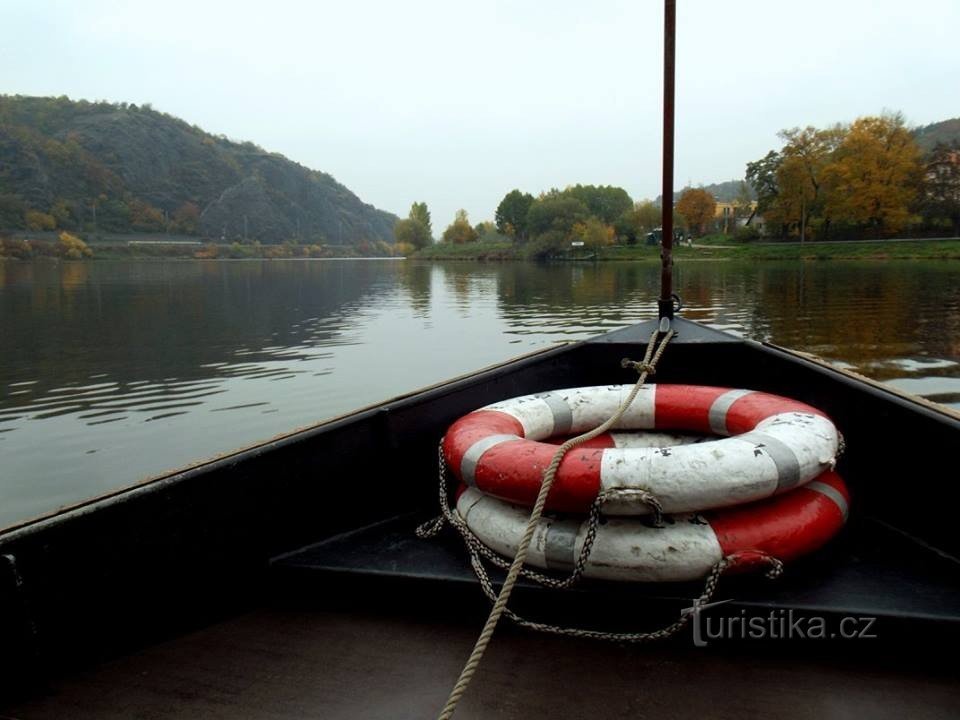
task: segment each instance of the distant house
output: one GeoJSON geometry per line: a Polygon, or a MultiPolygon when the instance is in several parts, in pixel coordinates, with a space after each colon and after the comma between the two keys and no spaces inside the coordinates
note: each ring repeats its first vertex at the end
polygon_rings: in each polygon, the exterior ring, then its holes
{"type": "MultiPolygon", "coordinates": [[[[751,201],[750,206],[750,214],[745,217],[737,217],[737,213],[739,209],[739,204],[735,202],[723,202],[717,201],[715,211],[715,219],[718,229],[727,232],[737,227],[745,226],[750,216],[755,213],[757,206],[757,201],[751,201]]],[[[758,218],[754,216],[751,225],[756,225],[758,218]]]]}

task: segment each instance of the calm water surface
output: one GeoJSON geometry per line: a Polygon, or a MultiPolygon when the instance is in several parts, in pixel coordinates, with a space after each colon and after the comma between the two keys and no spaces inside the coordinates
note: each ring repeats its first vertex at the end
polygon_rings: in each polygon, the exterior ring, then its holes
{"type": "MultiPolygon", "coordinates": [[[[654,265],[623,263],[555,265],[423,264],[399,261],[273,261],[101,261],[82,263],[0,263],[0,527],[176,467],[557,342],[580,339],[652,316],[659,270],[654,265]]],[[[887,262],[861,263],[691,263],[677,268],[678,288],[687,306],[684,316],[744,335],[809,351],[910,392],[960,408],[960,262],[887,262]]]]}

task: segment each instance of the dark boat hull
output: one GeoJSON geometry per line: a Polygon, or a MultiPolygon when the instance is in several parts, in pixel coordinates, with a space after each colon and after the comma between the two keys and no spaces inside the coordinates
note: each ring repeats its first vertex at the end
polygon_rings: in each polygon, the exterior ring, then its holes
{"type": "MultiPolygon", "coordinates": [[[[193,467],[0,535],[0,661],[8,691],[34,679],[117,654],[271,601],[354,602],[361,597],[387,607],[403,605],[429,613],[453,605],[483,609],[463,558],[451,542],[416,542],[409,532],[416,520],[436,512],[436,445],[453,419],[494,400],[553,388],[632,381],[631,371],[621,369],[620,358],[641,356],[652,326],[643,324],[581,343],[553,348],[193,467]]],[[[880,617],[891,635],[908,642],[916,635],[946,637],[960,628],[960,547],[951,520],[959,491],[943,473],[960,438],[960,421],[948,412],[902,396],[802,356],[679,321],[679,335],[666,352],[655,380],[755,388],[790,396],[824,409],[844,432],[849,448],[840,465],[855,498],[849,527],[837,544],[793,569],[780,584],[738,580],[729,612],[759,613],[779,609],[839,616],[852,613],[880,617]]],[[[554,618],[566,621],[599,604],[616,620],[616,609],[642,608],[652,621],[673,614],[691,594],[689,586],[617,589],[589,586],[550,602],[554,618]]],[[[517,597],[521,607],[533,611],[544,605],[530,588],[517,597]]]]}

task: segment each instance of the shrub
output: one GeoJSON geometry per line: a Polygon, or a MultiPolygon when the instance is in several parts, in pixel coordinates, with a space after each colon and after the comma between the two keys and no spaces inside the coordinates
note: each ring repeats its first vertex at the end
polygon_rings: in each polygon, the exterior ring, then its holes
{"type": "Polygon", "coordinates": [[[737,241],[742,242],[752,242],[758,240],[760,237],[760,232],[755,226],[749,225],[745,225],[737,229],[734,236],[737,241]]]}
{"type": "Polygon", "coordinates": [[[87,257],[92,257],[93,252],[82,239],[66,231],[62,231],[59,235],[59,241],[57,247],[57,254],[65,259],[78,260],[87,257]]]}

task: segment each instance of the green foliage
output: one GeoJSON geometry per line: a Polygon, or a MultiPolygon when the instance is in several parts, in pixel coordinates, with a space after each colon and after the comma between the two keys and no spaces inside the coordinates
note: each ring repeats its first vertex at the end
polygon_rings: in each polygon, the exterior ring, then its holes
{"type": "Polygon", "coordinates": [[[531,206],[528,213],[527,222],[528,229],[531,236],[538,236],[552,231],[562,233],[569,239],[572,235],[573,226],[579,222],[584,222],[590,215],[589,210],[583,202],[573,197],[557,191],[553,191],[538,198],[531,206]]]}
{"type": "Polygon", "coordinates": [[[746,170],[746,179],[754,189],[757,197],[757,210],[760,214],[764,214],[773,206],[779,194],[779,186],[777,178],[777,172],[782,161],[782,157],[779,152],[771,150],[767,155],[756,161],[747,163],[746,170]]]}
{"type": "Polygon", "coordinates": [[[394,229],[394,234],[395,242],[409,245],[416,249],[423,248],[430,244],[432,239],[423,223],[412,218],[398,220],[395,224],[394,229]]]}
{"type": "Polygon", "coordinates": [[[541,261],[561,257],[569,250],[570,233],[561,230],[551,229],[537,234],[523,249],[523,258],[541,261]]]}
{"type": "Polygon", "coordinates": [[[760,239],[760,233],[757,227],[753,225],[745,225],[737,228],[734,234],[734,238],[739,242],[753,242],[760,239]]]}
{"type": "Polygon", "coordinates": [[[58,229],[121,233],[138,232],[179,232],[232,240],[253,239],[276,244],[292,237],[316,239],[325,236],[345,245],[366,238],[390,241],[396,216],[371,208],[327,174],[308,169],[250,143],[238,143],[221,136],[211,135],[174,117],[155,111],[148,105],[77,101],[60,98],[0,96],[0,228],[25,229],[29,211],[31,227],[50,227],[48,220],[36,214],[52,217],[58,229]]]}
{"type": "Polygon", "coordinates": [[[429,238],[428,242],[432,241],[432,229],[431,216],[428,208],[426,202],[414,202],[411,207],[409,214],[409,219],[420,223],[425,228],[427,237],[429,238]]]}
{"type": "Polygon", "coordinates": [[[528,193],[522,193],[519,189],[515,189],[506,194],[498,206],[495,213],[495,221],[497,229],[503,235],[520,240],[525,240],[528,236],[528,227],[527,222],[529,210],[534,201],[534,197],[528,193]]]}
{"type": "Polygon", "coordinates": [[[629,211],[620,216],[614,226],[617,236],[621,238],[630,244],[634,244],[643,238],[661,224],[662,212],[660,205],[648,200],[637,202],[629,211]]]}
{"type": "Polygon", "coordinates": [[[611,225],[632,208],[633,202],[628,194],[624,189],[613,186],[605,186],[583,185],[578,184],[563,191],[563,194],[578,200],[586,206],[588,213],[607,225],[611,225]]]}
{"type": "Polygon", "coordinates": [[[430,213],[425,202],[421,203],[415,202],[411,207],[408,218],[396,222],[394,226],[394,236],[395,242],[411,246],[415,249],[423,248],[433,242],[430,213]]]}

